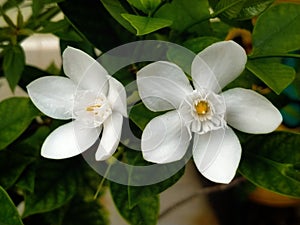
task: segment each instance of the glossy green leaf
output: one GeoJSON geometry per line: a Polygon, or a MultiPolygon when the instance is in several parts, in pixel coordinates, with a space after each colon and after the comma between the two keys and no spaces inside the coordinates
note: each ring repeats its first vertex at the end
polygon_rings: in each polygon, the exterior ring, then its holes
{"type": "Polygon", "coordinates": [[[196,54],[197,54],[203,50],[207,47],[216,42],[221,41],[219,38],[211,36],[206,36],[202,37],[199,37],[187,40],[187,41],[183,43],[183,46],[189,49],[195,53],[196,54]]]}
{"type": "Polygon", "coordinates": [[[0,186],[0,204],[1,208],[0,213],[0,224],[3,225],[23,225],[23,223],[13,202],[9,196],[4,189],[0,186]]]}
{"type": "Polygon", "coordinates": [[[29,98],[14,97],[2,101],[0,104],[0,149],[3,149],[11,143],[22,134],[25,130],[30,124],[33,119],[41,113],[34,107],[29,98]]]}
{"type": "Polygon", "coordinates": [[[286,53],[300,48],[300,29],[296,29],[300,26],[300,4],[279,4],[271,7],[267,10],[260,16],[258,18],[253,31],[253,56],[262,55],[270,55],[275,54],[286,53]]]}
{"type": "Polygon", "coordinates": [[[234,0],[220,0],[217,4],[214,9],[215,13],[222,12],[221,15],[228,19],[233,20],[243,20],[250,19],[260,14],[274,2],[274,0],[238,0],[240,1],[234,0]]]}
{"type": "Polygon", "coordinates": [[[149,34],[150,33],[169,26],[172,24],[172,21],[166,19],[147,17],[139,16],[128,14],[122,14],[122,17],[126,19],[135,29],[138,36],[141,35],[149,34]]]}
{"type": "MultiPolygon", "coordinates": [[[[179,31],[183,31],[195,25],[200,23],[201,21],[206,20],[207,21],[210,17],[208,1],[204,0],[200,1],[196,0],[174,0],[169,3],[167,3],[160,8],[155,15],[154,17],[167,19],[173,21],[171,28],[179,31]]],[[[198,32],[203,32],[203,29],[198,32]]]]}
{"type": "Polygon", "coordinates": [[[77,189],[78,161],[76,158],[62,161],[56,161],[43,159],[43,160],[37,168],[37,172],[36,176],[34,193],[30,193],[25,196],[25,211],[23,216],[26,217],[33,214],[51,211],[62,206],[68,202],[75,194],[77,189]]]}
{"type": "Polygon", "coordinates": [[[248,142],[243,145],[243,157],[239,169],[240,173],[256,185],[281,194],[294,197],[300,197],[300,152],[298,151],[300,144],[300,134],[283,132],[276,132],[271,134],[255,136],[248,142]]]}
{"type": "Polygon", "coordinates": [[[132,27],[128,21],[121,16],[123,14],[129,13],[128,12],[122,5],[118,0],[100,0],[106,9],[115,20],[130,32],[135,33],[134,29],[132,27]]]}
{"type": "Polygon", "coordinates": [[[127,188],[122,185],[110,182],[110,190],[115,204],[120,213],[123,217],[126,220],[132,225],[156,225],[157,223],[159,208],[159,198],[155,195],[150,197],[146,197],[142,199],[140,199],[139,203],[134,206],[135,207],[130,207],[127,188]]]}
{"type": "Polygon", "coordinates": [[[5,150],[0,152],[0,185],[5,189],[7,189],[13,185],[24,171],[27,167],[29,165],[33,162],[34,162],[35,158],[19,154],[9,150],[5,150]]]}
{"type": "Polygon", "coordinates": [[[294,80],[295,76],[295,71],[293,68],[286,65],[280,63],[267,61],[262,59],[257,59],[255,60],[248,60],[247,65],[246,63],[246,68],[259,78],[269,87],[276,93],[279,94],[294,80]]]}
{"type": "Polygon", "coordinates": [[[25,54],[21,46],[19,45],[15,45],[13,46],[9,46],[5,48],[3,53],[4,57],[3,64],[3,68],[4,74],[7,79],[8,82],[11,89],[12,90],[14,90],[20,79],[25,65],[25,54]]]}
{"type": "Polygon", "coordinates": [[[161,4],[162,0],[127,0],[129,3],[138,9],[142,11],[147,14],[151,13],[152,12],[161,4]]]}
{"type": "Polygon", "coordinates": [[[132,107],[129,115],[130,119],[142,130],[143,130],[148,122],[153,118],[161,114],[162,113],[153,112],[146,108],[143,103],[139,103],[132,107]]]}
{"type": "Polygon", "coordinates": [[[237,19],[241,20],[250,19],[256,16],[257,16],[267,9],[274,1],[275,0],[247,0],[243,6],[243,7],[237,17],[237,19]]]}

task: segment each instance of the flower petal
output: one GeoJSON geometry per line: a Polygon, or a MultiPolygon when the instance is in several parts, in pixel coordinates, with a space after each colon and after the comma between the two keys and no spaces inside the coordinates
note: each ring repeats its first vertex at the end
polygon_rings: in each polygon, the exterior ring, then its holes
{"type": "Polygon", "coordinates": [[[244,49],[239,45],[232,41],[221,41],[223,42],[218,42],[206,48],[197,55],[194,60],[192,64],[192,68],[191,72],[195,88],[197,89],[202,88],[206,88],[213,91],[218,93],[224,87],[239,76],[242,72],[244,70],[247,59],[247,56],[244,49]]]}
{"type": "Polygon", "coordinates": [[[175,64],[163,61],[159,61],[150,64],[142,68],[137,74],[137,82],[139,94],[141,98],[144,103],[150,110],[155,111],[163,111],[178,108],[181,102],[187,94],[192,92],[192,88],[187,78],[182,70],[175,64]]]}
{"type": "Polygon", "coordinates": [[[123,117],[120,113],[116,112],[115,112],[104,122],[103,126],[104,126],[102,135],[100,143],[98,148],[96,152],[96,160],[100,161],[101,160],[105,160],[111,156],[115,151],[119,143],[121,135],[123,119],[123,117]]]}
{"type": "Polygon", "coordinates": [[[63,53],[63,68],[66,75],[83,89],[89,90],[93,90],[93,91],[102,93],[106,95],[108,90],[108,86],[107,77],[108,73],[102,66],[102,65],[90,56],[82,51],[71,47],[67,47],[63,53]]]}
{"type": "Polygon", "coordinates": [[[107,98],[110,103],[112,107],[112,110],[120,113],[125,117],[127,117],[127,109],[126,96],[126,92],[124,87],[119,81],[114,78],[110,76],[109,77],[109,89],[107,98]]]}
{"type": "Polygon", "coordinates": [[[234,177],[240,161],[241,153],[241,147],[239,141],[237,137],[231,128],[226,128],[213,131],[202,135],[196,134],[194,136],[193,151],[193,155],[194,161],[199,171],[208,179],[214,182],[223,183],[229,183],[234,177]]]}
{"type": "Polygon", "coordinates": [[[254,91],[241,88],[236,88],[225,91],[222,95],[224,96],[226,106],[226,119],[229,125],[243,132],[257,134],[264,133],[268,133],[273,131],[279,126],[282,121],[282,117],[278,109],[267,99],[263,96],[259,94],[254,91]]]}
{"type": "Polygon", "coordinates": [[[64,77],[56,76],[45,76],[47,77],[42,77],[33,81],[27,87],[28,94],[32,101],[38,109],[46,115],[53,118],[58,119],[68,119],[72,118],[72,111],[73,107],[74,95],[76,88],[75,84],[69,79],[64,77]]]}
{"type": "Polygon", "coordinates": [[[98,137],[102,127],[94,128],[87,128],[82,126],[82,124],[76,121],[72,121],[59,127],[52,132],[46,139],[43,144],[41,151],[41,155],[44,157],[54,159],[62,159],[72,157],[82,153],[82,152],[86,150],[94,144],[98,137]]]}
{"type": "Polygon", "coordinates": [[[144,159],[151,162],[158,163],[167,163],[176,161],[181,159],[185,154],[189,144],[190,140],[190,135],[188,130],[183,121],[180,117],[177,111],[173,110],[155,118],[150,121],[145,128],[142,135],[141,146],[144,159]]]}

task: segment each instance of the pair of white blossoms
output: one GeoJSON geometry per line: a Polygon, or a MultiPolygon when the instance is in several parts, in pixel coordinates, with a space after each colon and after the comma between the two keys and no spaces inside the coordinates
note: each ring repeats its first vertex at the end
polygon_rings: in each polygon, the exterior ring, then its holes
{"type": "MultiPolygon", "coordinates": [[[[222,88],[238,77],[245,67],[247,57],[242,47],[231,41],[223,41],[211,45],[198,54],[193,60],[191,70],[192,86],[181,68],[173,63],[162,61],[151,63],[140,70],[137,74],[137,82],[139,94],[146,107],[153,111],[168,111],[163,114],[152,119],[145,128],[142,135],[141,148],[145,160],[156,163],[167,163],[179,160],[184,156],[193,137],[193,159],[199,171],[207,178],[215,182],[224,183],[229,183],[235,175],[241,156],[241,146],[238,138],[231,127],[243,132],[256,134],[273,132],[282,121],[281,113],[266,98],[251,90],[240,88],[229,89],[221,93],[222,88]]],[[[51,76],[39,78],[28,85],[27,89],[31,99],[38,109],[48,116],[57,119],[73,119],[73,121],[60,126],[47,137],[42,147],[41,154],[45,157],[55,159],[67,158],[80,154],[94,144],[102,132],[96,155],[96,160],[106,160],[114,153],[119,143],[122,127],[123,117],[127,117],[126,96],[125,89],[121,83],[111,76],[107,72],[98,62],[80,50],[69,47],[63,52],[63,64],[64,72],[69,77],[51,76]]]]}

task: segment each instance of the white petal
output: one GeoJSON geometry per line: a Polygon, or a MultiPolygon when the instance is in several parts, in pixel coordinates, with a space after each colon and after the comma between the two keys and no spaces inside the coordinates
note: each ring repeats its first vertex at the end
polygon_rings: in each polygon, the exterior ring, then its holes
{"type": "Polygon", "coordinates": [[[70,119],[72,116],[73,103],[74,99],[74,95],[76,88],[75,84],[69,79],[65,77],[55,76],[45,76],[47,77],[42,77],[33,81],[27,87],[28,94],[32,101],[38,109],[46,115],[53,118],[58,119],[70,119]]]}
{"type": "Polygon", "coordinates": [[[235,88],[226,91],[222,94],[224,97],[226,104],[226,119],[229,125],[241,131],[248,133],[258,134],[263,133],[268,133],[273,131],[279,126],[282,121],[282,117],[278,109],[267,99],[263,96],[259,94],[254,91],[241,88],[235,88]]]}
{"type": "Polygon", "coordinates": [[[105,160],[111,156],[115,151],[119,143],[121,135],[123,119],[123,117],[120,113],[116,112],[115,112],[104,122],[103,126],[104,126],[102,135],[100,143],[98,148],[96,152],[96,160],[100,161],[101,160],[105,160]]]}
{"type": "Polygon", "coordinates": [[[213,131],[202,135],[196,134],[194,135],[193,154],[194,161],[199,171],[208,179],[214,182],[223,183],[229,183],[234,177],[240,161],[241,155],[241,147],[239,141],[237,137],[231,128],[226,128],[213,131]]]}
{"type": "Polygon", "coordinates": [[[155,111],[163,111],[178,108],[181,102],[187,94],[192,93],[192,88],[187,78],[182,70],[175,64],[163,61],[159,61],[150,64],[142,68],[137,74],[137,82],[139,94],[141,98],[144,103],[150,110],[155,111]]]}
{"type": "Polygon", "coordinates": [[[74,121],[63,125],[54,130],[46,139],[43,144],[41,151],[41,155],[44,157],[54,159],[62,159],[72,157],[82,153],[82,152],[86,150],[94,144],[98,137],[102,127],[94,128],[87,128],[82,126],[82,124],[76,121],[74,121]]]}
{"type": "Polygon", "coordinates": [[[102,93],[106,95],[108,90],[108,86],[107,77],[108,73],[102,66],[100,63],[95,60],[90,56],[82,51],[71,47],[67,47],[63,53],[63,68],[66,75],[83,89],[89,90],[93,90],[93,91],[102,93]]]}
{"type": "Polygon", "coordinates": [[[224,87],[239,76],[242,72],[244,70],[247,59],[247,56],[244,49],[239,45],[232,41],[224,41],[213,44],[202,51],[196,56],[192,64],[192,69],[191,71],[194,85],[196,89],[202,88],[206,88],[213,91],[218,93],[224,87]]]}
{"type": "Polygon", "coordinates": [[[119,81],[114,78],[110,76],[109,77],[109,89],[107,98],[111,105],[112,106],[112,110],[120,113],[124,116],[127,117],[127,111],[126,96],[126,92],[124,87],[119,81]]]}
{"type": "Polygon", "coordinates": [[[185,154],[189,144],[190,140],[190,135],[188,130],[184,123],[180,117],[177,111],[174,110],[166,113],[160,116],[156,117],[149,122],[145,128],[142,135],[141,146],[144,159],[151,162],[158,163],[167,163],[176,161],[181,159],[185,154]]]}

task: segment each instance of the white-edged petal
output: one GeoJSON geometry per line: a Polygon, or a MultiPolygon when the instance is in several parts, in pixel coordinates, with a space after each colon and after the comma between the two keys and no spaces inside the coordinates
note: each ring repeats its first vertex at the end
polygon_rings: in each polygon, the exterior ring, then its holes
{"type": "Polygon", "coordinates": [[[46,158],[56,159],[60,159],[69,158],[77,155],[81,153],[86,150],[94,144],[98,137],[102,127],[94,128],[89,128],[83,127],[81,123],[76,121],[72,121],[57,128],[47,137],[42,146],[41,155],[46,158]]]}
{"type": "Polygon", "coordinates": [[[102,93],[106,95],[108,90],[108,86],[107,77],[108,73],[102,66],[102,65],[90,56],[84,52],[78,49],[71,47],[67,47],[63,53],[63,68],[66,75],[78,85],[82,89],[93,90],[93,91],[102,93]]]}
{"type": "Polygon", "coordinates": [[[28,94],[32,101],[38,109],[46,115],[53,118],[58,119],[68,119],[72,118],[72,112],[74,99],[74,95],[76,88],[75,83],[68,78],[57,76],[45,76],[47,77],[42,77],[35,80],[30,83],[27,87],[28,94]]]}
{"type": "Polygon", "coordinates": [[[109,88],[107,98],[111,105],[113,111],[116,111],[120,113],[125,117],[127,117],[127,109],[126,96],[126,92],[124,87],[119,81],[114,78],[110,76],[109,77],[108,79],[109,83],[109,88]]]}
{"type": "Polygon", "coordinates": [[[195,134],[194,133],[193,154],[194,161],[199,171],[208,179],[214,182],[221,183],[228,183],[232,180],[235,175],[240,161],[241,155],[241,146],[237,137],[231,128],[226,128],[212,131],[203,135],[195,134]]]}
{"type": "Polygon", "coordinates": [[[151,162],[158,163],[167,163],[176,161],[181,159],[185,154],[189,144],[190,140],[190,135],[188,130],[180,116],[177,111],[173,110],[162,115],[154,118],[147,124],[144,130],[142,135],[141,146],[144,159],[151,162]]]}
{"type": "Polygon", "coordinates": [[[193,61],[191,73],[192,73],[193,83],[196,89],[199,88],[206,88],[215,92],[220,92],[222,88],[238,77],[244,69],[247,61],[247,56],[244,49],[239,45],[232,41],[221,41],[213,44],[206,48],[197,55],[193,61]]]}
{"type": "Polygon", "coordinates": [[[123,117],[120,113],[116,112],[115,112],[104,122],[103,127],[103,131],[100,143],[96,152],[95,158],[99,161],[101,160],[105,160],[111,156],[115,151],[119,143],[121,135],[123,119],[123,117]]]}
{"type": "Polygon", "coordinates": [[[278,109],[267,99],[263,96],[251,90],[240,88],[234,88],[226,91],[222,93],[223,98],[224,97],[226,105],[226,119],[229,125],[241,131],[248,133],[258,134],[263,133],[268,133],[273,131],[279,126],[282,121],[282,117],[278,109]]]}
{"type": "Polygon", "coordinates": [[[181,102],[187,94],[192,92],[192,88],[186,76],[182,70],[176,64],[163,61],[159,61],[150,64],[142,68],[137,74],[137,82],[139,94],[143,102],[150,110],[155,111],[163,111],[178,108],[181,102]]]}

